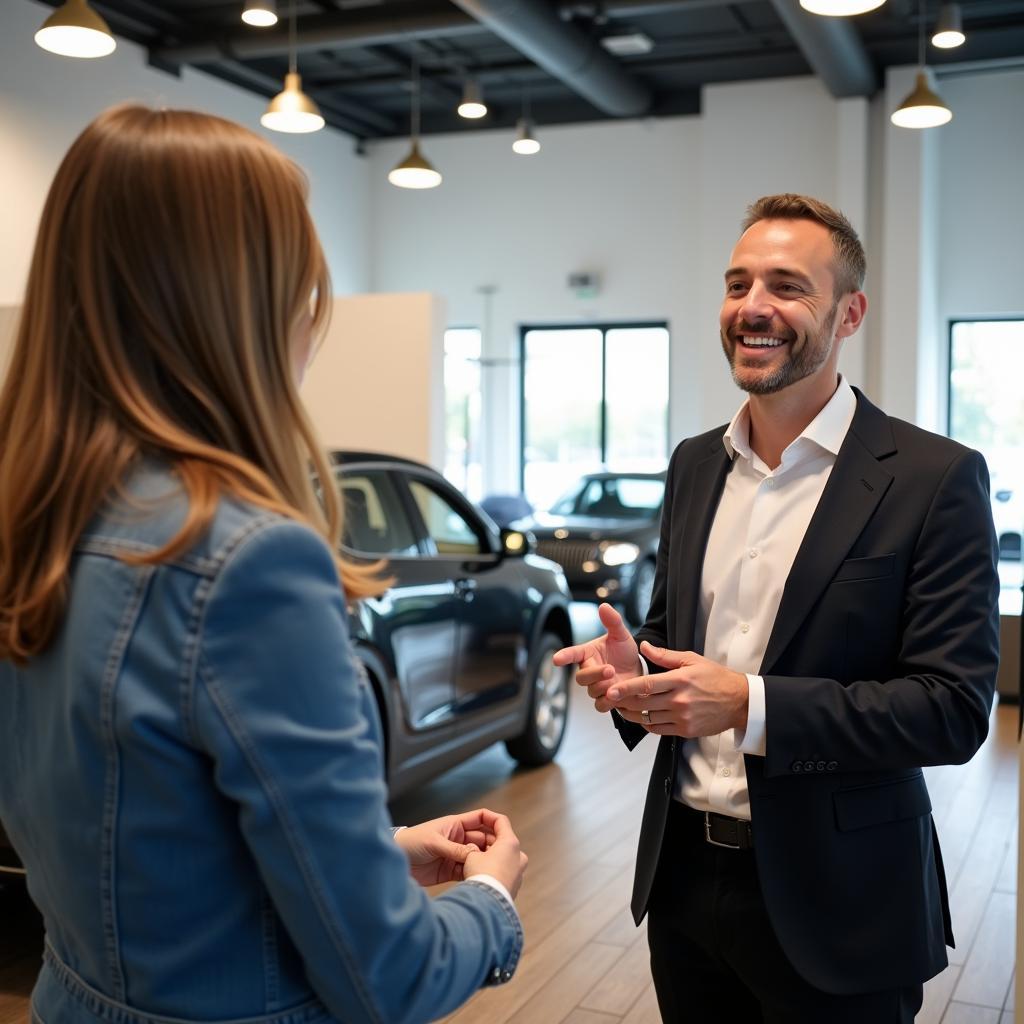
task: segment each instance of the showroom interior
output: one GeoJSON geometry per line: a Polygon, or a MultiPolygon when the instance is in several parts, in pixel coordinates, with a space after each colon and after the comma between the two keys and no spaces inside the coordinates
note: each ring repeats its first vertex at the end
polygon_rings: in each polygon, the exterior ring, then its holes
{"type": "MultiPolygon", "coordinates": [[[[933,87],[953,115],[949,123],[917,131],[889,119],[915,86],[917,41],[940,13],[938,3],[886,0],[902,30],[868,48],[850,28],[874,79],[860,88],[815,71],[823,53],[776,13],[786,0],[615,0],[539,4],[577,34],[645,36],[637,55],[601,54],[653,90],[640,113],[610,114],[586,94],[587,68],[558,77],[520,38],[474,20],[469,3],[309,0],[296,4],[297,66],[312,97],[331,60],[342,84],[320,92],[327,125],[306,135],[268,131],[259,121],[289,60],[288,3],[278,2],[277,44],[246,58],[242,3],[95,2],[117,34],[117,50],[97,60],[76,60],[43,51],[32,38],[57,3],[5,0],[0,11],[0,358],[6,360],[42,205],[56,167],[74,138],[99,111],[124,100],[211,112],[262,132],[308,175],[311,211],[328,260],[335,299],[330,327],[303,383],[303,398],[326,447],[398,455],[434,467],[470,502],[515,495],[544,510],[584,471],[659,471],[678,441],[729,420],[739,404],[716,333],[723,272],[747,205],[763,194],[794,192],[817,196],[846,213],[866,244],[869,314],[840,359],[842,375],[890,414],[981,448],[989,459],[997,524],[1017,514],[1016,538],[1000,548],[1002,666],[989,740],[968,765],[925,770],[943,848],[959,942],[947,970],[928,984],[919,1021],[952,1024],[1024,1020],[1024,996],[1014,984],[1014,965],[1024,954],[1024,922],[1017,914],[1021,750],[1018,741],[1024,473],[1024,410],[1018,373],[1023,347],[1024,6],[1010,0],[963,0],[964,55],[925,47],[933,87]],[[396,188],[388,174],[410,152],[409,113],[421,103],[420,150],[443,180],[433,188],[396,188]],[[726,17],[747,41],[730,41],[729,73],[672,35],[726,17]],[[494,107],[477,123],[448,112],[470,81],[494,107]],[[556,436],[560,415],[597,417],[579,445],[556,436]],[[642,61],[678,44],[679,81],[659,67],[645,79],[642,61]],[[527,156],[511,148],[526,119],[540,150],[527,156]],[[142,45],[172,20],[185,42],[142,45]],[[331,25],[354,24],[343,48],[328,56],[331,25]],[[361,101],[358,76],[375,78],[361,101]],[[203,22],[203,33],[186,31],[191,15],[203,22]],[[615,416],[636,442],[615,435],[615,416]],[[673,29],[675,13],[693,20],[673,29]]],[[[566,739],[553,763],[520,769],[499,743],[400,793],[391,805],[395,821],[420,820],[454,807],[492,805],[518,824],[532,864],[519,903],[527,938],[525,957],[512,984],[481,993],[448,1019],[461,1023],[650,1024],[659,1019],[646,967],[646,944],[627,912],[636,836],[653,749],[629,753],[581,693],[574,693],[566,739]]],[[[0,876],[0,1024],[25,1022],[41,937],[16,878],[0,876]]],[[[576,641],[598,630],[593,603],[571,607],[576,641]]]]}

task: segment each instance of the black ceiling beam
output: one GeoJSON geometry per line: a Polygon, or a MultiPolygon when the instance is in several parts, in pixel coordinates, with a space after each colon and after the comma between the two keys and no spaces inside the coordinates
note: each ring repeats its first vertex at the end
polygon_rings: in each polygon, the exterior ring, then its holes
{"type": "Polygon", "coordinates": [[[649,108],[653,98],[646,86],[632,78],[600,45],[597,39],[586,35],[575,26],[562,20],[554,8],[542,0],[451,0],[461,9],[475,18],[500,38],[603,112],[615,116],[642,116],[649,108]]]}
{"type": "MultiPolygon", "coordinates": [[[[448,38],[463,33],[480,33],[480,26],[472,18],[446,4],[441,9],[436,5],[414,3],[387,8],[394,13],[357,17],[344,12],[306,17],[296,21],[296,48],[299,52],[320,49],[338,50],[440,37],[448,38]]],[[[285,26],[279,29],[255,31],[242,29],[215,37],[159,46],[153,56],[162,61],[185,64],[213,61],[221,58],[246,59],[283,55],[289,51],[289,29],[285,26]]]]}
{"type": "Polygon", "coordinates": [[[833,97],[873,96],[878,86],[875,71],[858,33],[848,19],[815,15],[801,8],[797,0],[771,0],[774,9],[799,47],[811,68],[824,82],[833,97]]]}

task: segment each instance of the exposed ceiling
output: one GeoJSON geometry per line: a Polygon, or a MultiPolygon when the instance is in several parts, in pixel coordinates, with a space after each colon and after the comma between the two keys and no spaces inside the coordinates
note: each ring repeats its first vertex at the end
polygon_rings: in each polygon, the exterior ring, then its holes
{"type": "MultiPolygon", "coordinates": [[[[826,18],[805,13],[795,0],[605,0],[596,3],[561,0],[296,0],[298,66],[305,91],[317,102],[328,123],[362,140],[404,136],[409,130],[410,73],[414,60],[421,70],[422,134],[513,126],[526,98],[537,125],[586,122],[619,117],[664,116],[699,112],[701,85],[817,73],[834,96],[871,95],[881,86],[887,66],[917,62],[918,0],[889,0],[875,11],[852,18],[826,18]],[[468,121],[455,113],[467,75],[479,81],[490,112],[480,121],[468,121]],[[613,55],[601,39],[641,33],[653,44],[647,53],[613,55]]],[[[93,0],[116,34],[147,47],[151,64],[173,74],[190,65],[268,98],[280,90],[287,64],[289,0],[279,0],[279,25],[268,29],[251,28],[239,20],[244,0],[93,0]]],[[[1024,0],[960,0],[966,44],[947,52],[928,45],[926,61],[931,67],[980,61],[1024,68],[1024,0]]],[[[938,0],[927,0],[925,21],[930,32],[938,13],[938,0]]]]}

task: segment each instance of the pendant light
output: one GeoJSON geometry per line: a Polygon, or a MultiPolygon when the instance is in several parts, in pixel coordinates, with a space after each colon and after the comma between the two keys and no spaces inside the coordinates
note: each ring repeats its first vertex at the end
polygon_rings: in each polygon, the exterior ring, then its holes
{"type": "Polygon", "coordinates": [[[261,123],[266,129],[288,133],[309,133],[323,128],[325,122],[316,103],[301,90],[301,78],[296,69],[296,27],[295,4],[293,0],[290,10],[289,47],[289,70],[285,78],[284,89],[271,100],[261,119],[261,123]]]}
{"type": "Polygon", "coordinates": [[[488,109],[482,98],[481,90],[478,81],[472,78],[467,78],[464,86],[463,97],[457,109],[458,114],[463,118],[472,119],[478,119],[487,115],[488,109]]]}
{"type": "Polygon", "coordinates": [[[276,0],[246,0],[241,17],[242,21],[253,27],[270,27],[276,24],[278,20],[276,0]]]}
{"type": "Polygon", "coordinates": [[[919,24],[918,69],[914,88],[911,92],[891,115],[891,122],[898,127],[919,129],[939,126],[952,120],[952,113],[930,86],[925,61],[925,13],[924,0],[919,0],[919,24]]]}
{"type": "Polygon", "coordinates": [[[115,50],[116,42],[105,20],[89,6],[86,0],[68,0],[49,16],[34,36],[35,42],[43,49],[60,55],[79,58],[96,58],[108,55],[115,50]]]}
{"type": "Polygon", "coordinates": [[[800,0],[800,6],[808,12],[823,16],[836,17],[857,15],[879,8],[886,0],[800,0]]]}
{"type": "Polygon", "coordinates": [[[441,184],[442,176],[420,152],[419,145],[420,112],[419,105],[419,73],[418,64],[414,59],[411,89],[411,148],[409,154],[388,173],[388,181],[397,187],[413,189],[429,189],[441,184]]]}
{"type": "Polygon", "coordinates": [[[963,44],[966,38],[962,28],[961,10],[959,3],[945,3],[941,6],[938,22],[934,33],[931,39],[932,44],[938,48],[949,49],[957,47],[963,44]]]}
{"type": "Polygon", "coordinates": [[[533,136],[533,123],[530,117],[528,93],[524,92],[523,101],[522,116],[518,119],[516,129],[516,137],[512,145],[513,151],[520,155],[534,155],[541,149],[539,141],[533,136]]]}

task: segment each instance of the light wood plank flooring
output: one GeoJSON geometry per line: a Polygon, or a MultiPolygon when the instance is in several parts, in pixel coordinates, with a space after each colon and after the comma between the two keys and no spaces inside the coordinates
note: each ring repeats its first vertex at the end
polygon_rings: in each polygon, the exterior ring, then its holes
{"type": "MultiPolygon", "coordinates": [[[[509,814],[532,861],[518,902],[528,943],[515,979],[506,986],[481,992],[446,1021],[457,1024],[656,1024],[660,1021],[649,978],[644,928],[634,929],[627,908],[636,840],[654,743],[645,742],[630,755],[618,740],[606,717],[595,713],[583,693],[576,693],[568,737],[556,764],[534,772],[517,772],[501,747],[497,746],[394,803],[394,820],[410,822],[483,804],[509,814]]],[[[1016,892],[1017,766],[1015,741],[1016,708],[997,708],[989,741],[968,765],[926,771],[944,851],[958,945],[948,969],[928,984],[918,1024],[1008,1024],[1012,1021],[1016,892]]],[[[40,936],[34,914],[9,891],[0,894],[0,1024],[23,1024],[27,1019],[27,998],[38,965],[40,936]]],[[[577,626],[581,636],[591,635],[593,624],[586,616],[577,626]]]]}

